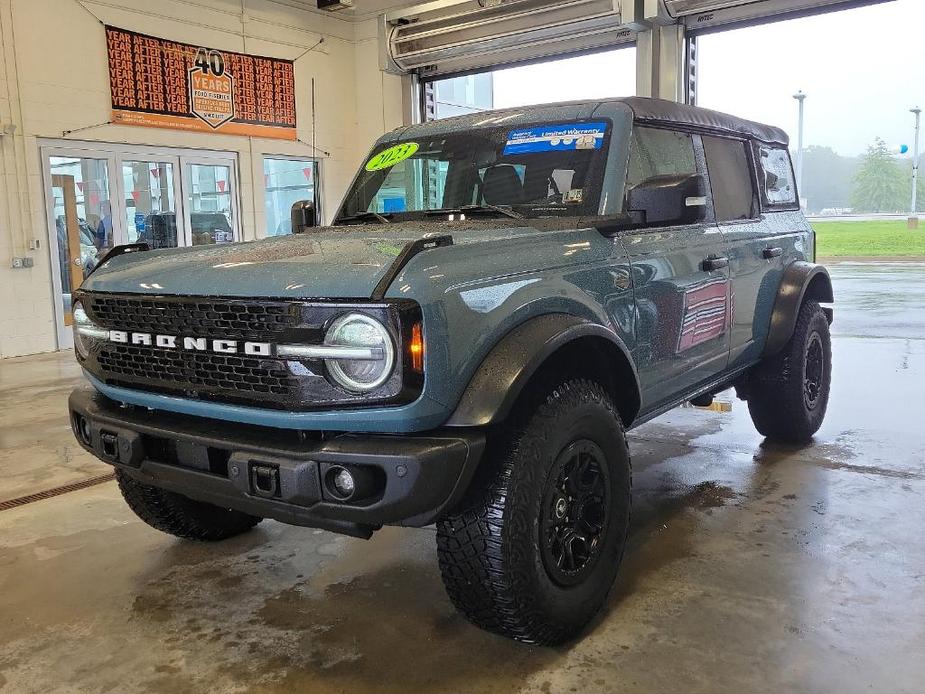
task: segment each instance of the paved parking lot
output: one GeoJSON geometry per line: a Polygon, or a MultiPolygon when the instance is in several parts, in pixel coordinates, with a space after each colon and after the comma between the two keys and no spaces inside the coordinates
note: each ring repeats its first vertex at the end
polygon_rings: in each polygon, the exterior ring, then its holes
{"type": "MultiPolygon", "coordinates": [[[[267,522],[248,535],[216,545],[188,544],[158,533],[134,519],[112,481],[0,512],[0,691],[282,692],[407,691],[498,692],[638,691],[733,692],[921,692],[925,676],[925,545],[921,540],[925,514],[925,264],[842,264],[832,266],[836,293],[833,394],[828,419],[813,445],[799,450],[764,444],[738,400],[727,413],[680,408],[631,434],[636,490],[631,548],[605,611],[581,641],[556,649],[528,647],[483,633],[457,616],[443,592],[435,559],[433,529],[385,529],[368,542],[267,522]]],[[[69,354],[0,361],[0,501],[107,473],[109,468],[82,452],[70,438],[63,398],[80,376],[69,354]]]]}

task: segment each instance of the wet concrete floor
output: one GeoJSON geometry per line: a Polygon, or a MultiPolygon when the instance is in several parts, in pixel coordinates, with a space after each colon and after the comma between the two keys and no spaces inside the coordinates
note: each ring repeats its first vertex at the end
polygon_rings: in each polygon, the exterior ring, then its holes
{"type": "MultiPolygon", "coordinates": [[[[243,537],[212,546],[182,542],[151,530],[129,513],[112,482],[0,512],[0,692],[432,692],[744,692],[922,692],[925,688],[925,462],[925,264],[863,265],[834,266],[837,298],[834,386],[829,418],[813,445],[799,450],[770,445],[754,432],[743,404],[735,401],[730,414],[680,408],[630,435],[635,474],[634,526],[627,557],[605,611],[580,640],[556,650],[525,646],[481,632],[457,615],[442,591],[435,558],[433,529],[385,529],[368,542],[269,522],[243,537]]],[[[0,501],[105,473],[109,470],[71,442],[64,407],[65,394],[81,376],[67,353],[0,361],[0,501]]]]}

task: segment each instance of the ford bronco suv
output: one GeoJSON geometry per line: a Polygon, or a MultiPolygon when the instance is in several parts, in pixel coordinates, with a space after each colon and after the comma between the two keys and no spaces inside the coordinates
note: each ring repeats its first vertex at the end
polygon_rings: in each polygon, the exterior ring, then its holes
{"type": "Polygon", "coordinates": [[[152,527],[185,538],[216,541],[247,531],[264,518],[366,538],[383,525],[425,526],[436,522],[439,566],[451,601],[476,625],[528,642],[554,644],[577,634],[601,606],[620,566],[630,520],[631,470],[625,432],[685,402],[708,404],[717,392],[734,386],[763,436],[792,443],[807,442],[822,424],[829,393],[832,286],[826,269],[814,263],[814,234],[800,210],[785,132],[703,109],[654,100],[629,98],[489,112],[401,128],[382,137],[364,161],[330,227],[315,227],[311,203],[295,205],[293,235],[249,243],[152,250],[138,244],[111,250],[74,296],[75,351],[89,382],[69,397],[71,423],[79,443],[116,469],[119,486],[131,510],[152,527]]]}

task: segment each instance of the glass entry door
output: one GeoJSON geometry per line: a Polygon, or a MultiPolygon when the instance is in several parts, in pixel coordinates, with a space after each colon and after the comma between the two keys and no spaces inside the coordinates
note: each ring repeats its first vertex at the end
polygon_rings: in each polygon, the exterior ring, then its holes
{"type": "Polygon", "coordinates": [[[65,326],[72,325],[71,294],[95,266],[99,259],[114,243],[108,160],[77,157],[51,157],[50,162],[50,191],[49,202],[52,231],[52,247],[57,253],[55,293],[60,305],[61,323],[65,326]]]}
{"type": "Polygon", "coordinates": [[[170,248],[183,245],[181,233],[183,228],[182,215],[178,226],[175,192],[178,186],[177,176],[179,167],[177,159],[153,160],[142,160],[122,159],[121,164],[123,185],[129,194],[125,199],[125,215],[124,224],[127,242],[146,242],[152,248],[170,248]]]}
{"type": "Polygon", "coordinates": [[[197,161],[186,160],[184,164],[184,185],[187,214],[187,227],[190,233],[189,243],[194,246],[201,245],[231,243],[237,236],[237,196],[232,192],[236,187],[234,183],[234,169],[226,162],[217,163],[206,160],[197,161]]]}
{"type": "Polygon", "coordinates": [[[53,274],[59,348],[72,347],[71,316],[72,293],[107,251],[116,245],[143,241],[153,248],[230,243],[240,238],[236,156],[231,154],[95,143],[76,144],[64,141],[42,147],[50,248],[55,267],[53,274]]]}

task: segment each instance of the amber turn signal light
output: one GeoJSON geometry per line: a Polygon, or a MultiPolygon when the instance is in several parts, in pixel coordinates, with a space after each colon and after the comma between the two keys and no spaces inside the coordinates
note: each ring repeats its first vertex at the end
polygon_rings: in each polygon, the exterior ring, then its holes
{"type": "Polygon", "coordinates": [[[422,328],[420,323],[415,323],[412,327],[409,348],[411,359],[411,366],[413,370],[418,373],[423,373],[424,350],[424,346],[422,334],[422,328]]]}

